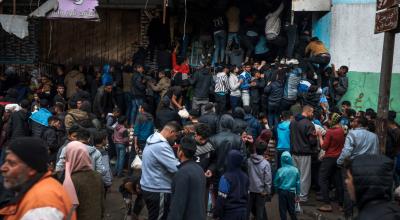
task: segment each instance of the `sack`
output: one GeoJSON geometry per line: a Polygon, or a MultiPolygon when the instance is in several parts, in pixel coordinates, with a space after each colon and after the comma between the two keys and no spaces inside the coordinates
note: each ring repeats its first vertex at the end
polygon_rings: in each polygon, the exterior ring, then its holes
{"type": "Polygon", "coordinates": [[[181,118],[185,119],[189,118],[189,113],[188,112],[185,108],[181,110],[178,112],[178,114],[181,118]]]}
{"type": "Polygon", "coordinates": [[[133,161],[131,165],[131,168],[139,170],[140,168],[141,170],[142,165],[142,161],[139,156],[140,155],[136,155],[134,160],[133,161]]]}

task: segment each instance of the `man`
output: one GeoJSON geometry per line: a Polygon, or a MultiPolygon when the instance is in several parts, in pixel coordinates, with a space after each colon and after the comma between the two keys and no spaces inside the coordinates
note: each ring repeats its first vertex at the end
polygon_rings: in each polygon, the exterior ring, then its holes
{"type": "Polygon", "coordinates": [[[9,148],[6,152],[6,157],[5,162],[1,167],[1,171],[4,178],[4,187],[15,192],[15,196],[6,204],[4,204],[0,210],[0,215],[7,220],[32,219],[55,220],[76,219],[75,213],[71,201],[63,187],[59,182],[51,177],[51,173],[47,168],[47,162],[48,158],[47,147],[44,142],[37,138],[26,137],[22,137],[11,142],[9,148]]]}
{"type": "Polygon", "coordinates": [[[58,84],[60,85],[57,85],[56,89],[57,93],[54,97],[53,100],[53,104],[57,104],[55,103],[60,102],[64,104],[65,105],[67,103],[65,97],[65,88],[63,84],[58,84]]]}
{"type": "Polygon", "coordinates": [[[70,129],[74,124],[76,125],[80,125],[80,122],[89,119],[88,113],[79,109],[77,104],[77,100],[75,100],[71,99],[70,101],[69,99],[69,105],[70,109],[66,115],[64,121],[66,130],[70,129]]]}
{"type": "Polygon", "coordinates": [[[72,97],[77,91],[76,82],[80,81],[85,85],[86,83],[84,74],[81,72],[79,70],[78,66],[75,66],[72,71],[69,72],[65,77],[64,82],[67,89],[67,91],[66,95],[68,99],[72,97]]]}
{"type": "Polygon", "coordinates": [[[190,78],[189,81],[193,88],[193,92],[192,109],[200,109],[202,114],[203,114],[205,110],[204,109],[205,105],[209,102],[210,88],[212,88],[213,84],[214,84],[212,75],[210,74],[208,66],[197,71],[192,75],[194,76],[190,78]]]}
{"type": "Polygon", "coordinates": [[[90,93],[84,90],[84,85],[82,81],[77,81],[75,85],[76,85],[76,92],[77,93],[73,94],[72,98],[79,100],[86,101],[92,101],[90,93]]]}
{"type": "Polygon", "coordinates": [[[392,181],[393,175],[393,161],[383,155],[361,155],[356,157],[352,160],[346,161],[345,165],[346,169],[346,175],[345,184],[352,200],[356,202],[359,211],[357,219],[364,220],[375,220],[379,219],[386,220],[391,220],[400,219],[400,209],[399,205],[392,202],[392,189],[393,185],[392,181]]]}
{"type": "Polygon", "coordinates": [[[290,125],[290,137],[291,153],[293,156],[293,161],[295,166],[299,169],[300,173],[301,188],[300,189],[300,201],[305,202],[308,200],[308,196],[311,183],[311,155],[317,152],[317,139],[315,127],[311,120],[313,116],[314,109],[310,106],[307,105],[303,107],[301,115],[297,115],[290,125]]]}
{"type": "Polygon", "coordinates": [[[346,75],[347,73],[349,68],[346,66],[341,66],[337,72],[335,72],[335,78],[333,82],[334,95],[334,99],[335,103],[338,103],[343,96],[347,91],[348,87],[348,79],[346,75]]]}
{"type": "Polygon", "coordinates": [[[45,129],[47,126],[48,128],[48,118],[53,115],[52,114],[48,109],[49,105],[48,100],[44,99],[41,99],[40,102],[40,109],[36,112],[33,113],[30,117],[32,124],[31,123],[32,129],[32,136],[35,137],[40,137],[45,129]]]}
{"type": "Polygon", "coordinates": [[[238,77],[240,84],[241,82],[239,89],[240,87],[242,98],[243,107],[244,106],[250,106],[250,93],[249,93],[251,78],[251,66],[249,63],[245,63],[243,71],[244,70],[238,77]]]}
{"type": "Polygon", "coordinates": [[[208,125],[211,131],[211,135],[213,135],[217,133],[217,129],[218,119],[219,119],[216,113],[215,114],[215,109],[214,105],[215,104],[209,103],[205,105],[204,109],[204,113],[198,118],[199,123],[203,123],[208,125]]]}
{"type": "Polygon", "coordinates": [[[170,204],[172,176],[177,172],[179,163],[174,154],[174,152],[171,146],[175,141],[181,129],[180,125],[176,122],[168,122],[160,132],[156,132],[147,139],[147,142],[142,155],[142,174],[140,182],[143,195],[149,213],[148,220],[163,220],[167,219],[168,213],[168,208],[170,204]]]}
{"type": "MultiPolygon", "coordinates": [[[[379,141],[377,135],[367,130],[368,122],[367,118],[360,117],[356,117],[351,123],[351,129],[346,137],[344,146],[338,159],[337,160],[337,164],[342,167],[346,158],[352,160],[356,157],[362,155],[374,155],[379,154],[379,141]]],[[[345,189],[344,198],[344,204],[343,202],[344,209],[344,214],[346,218],[351,218],[353,214],[353,206],[349,193],[345,189]]],[[[343,170],[342,174],[342,178],[346,178],[346,174],[343,170]]]]}
{"type": "Polygon", "coordinates": [[[185,220],[189,219],[194,220],[204,220],[206,212],[204,200],[204,196],[206,192],[206,181],[203,170],[193,159],[196,152],[196,142],[191,136],[185,136],[181,141],[177,153],[177,155],[181,163],[178,170],[173,179],[172,186],[172,196],[170,209],[168,217],[169,220],[185,220]]]}
{"type": "Polygon", "coordinates": [[[144,72],[144,68],[142,65],[138,64],[136,65],[135,66],[135,71],[132,77],[131,91],[132,95],[132,105],[131,118],[130,125],[133,125],[136,120],[137,113],[138,113],[139,106],[141,106],[144,101],[146,93],[146,81],[143,74],[144,72]]]}
{"type": "Polygon", "coordinates": [[[218,72],[215,79],[215,86],[214,93],[215,91],[216,111],[218,115],[219,115],[223,114],[226,110],[226,100],[227,100],[226,96],[229,91],[229,82],[228,80],[227,73],[229,73],[229,69],[227,67],[223,67],[221,72],[218,72]]]}
{"type": "Polygon", "coordinates": [[[107,114],[112,112],[113,110],[117,105],[117,104],[114,97],[113,91],[113,87],[111,83],[108,83],[103,86],[100,87],[97,92],[93,103],[93,111],[98,117],[105,118],[107,114]]]}
{"type": "Polygon", "coordinates": [[[47,145],[49,149],[50,162],[54,162],[56,159],[56,155],[59,149],[65,141],[64,139],[65,135],[63,131],[61,129],[61,120],[55,116],[51,116],[48,120],[49,127],[46,128],[42,134],[41,138],[47,145]]]}
{"type": "Polygon", "coordinates": [[[29,127],[28,120],[30,112],[28,112],[29,106],[30,108],[30,101],[23,99],[20,104],[21,109],[18,111],[12,113],[8,129],[9,129],[9,133],[10,137],[11,140],[16,139],[20,137],[24,137],[29,136],[30,132],[29,127]]]}

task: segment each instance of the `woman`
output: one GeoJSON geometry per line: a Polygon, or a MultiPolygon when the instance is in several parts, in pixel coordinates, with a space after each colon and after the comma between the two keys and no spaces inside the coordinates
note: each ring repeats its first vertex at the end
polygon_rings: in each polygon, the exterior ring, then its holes
{"type": "Polygon", "coordinates": [[[66,147],[66,153],[65,177],[63,185],[71,199],[77,212],[77,219],[82,220],[103,219],[104,208],[103,201],[104,188],[100,174],[93,170],[92,162],[87,149],[84,144],[76,141],[71,141],[66,147]]]}

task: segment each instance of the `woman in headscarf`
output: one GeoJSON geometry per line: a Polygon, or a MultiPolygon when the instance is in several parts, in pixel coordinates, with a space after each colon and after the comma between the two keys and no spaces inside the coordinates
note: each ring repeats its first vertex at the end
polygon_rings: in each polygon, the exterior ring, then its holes
{"type": "Polygon", "coordinates": [[[82,220],[103,219],[104,208],[103,199],[104,189],[100,173],[93,170],[92,162],[87,149],[84,144],[77,141],[71,141],[66,147],[66,156],[65,177],[63,185],[71,199],[72,203],[76,207],[77,215],[77,219],[82,220]]]}

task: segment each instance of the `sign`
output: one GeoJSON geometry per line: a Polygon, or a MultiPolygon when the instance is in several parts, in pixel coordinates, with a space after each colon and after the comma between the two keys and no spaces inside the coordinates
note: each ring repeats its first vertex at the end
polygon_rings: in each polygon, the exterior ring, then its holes
{"type": "Polygon", "coordinates": [[[295,11],[330,11],[331,9],[331,0],[292,0],[292,10],[295,11]]]}
{"type": "Polygon", "coordinates": [[[398,27],[399,15],[399,9],[397,6],[396,8],[392,8],[381,11],[376,13],[375,22],[375,33],[379,33],[388,31],[396,29],[398,27]]]}
{"type": "Polygon", "coordinates": [[[396,5],[400,4],[400,0],[377,0],[377,11],[388,8],[392,7],[396,5]]]}
{"type": "Polygon", "coordinates": [[[47,17],[50,18],[76,18],[81,19],[98,20],[99,18],[95,8],[99,5],[97,0],[59,0],[59,5],[57,10],[51,12],[47,17]]]}

